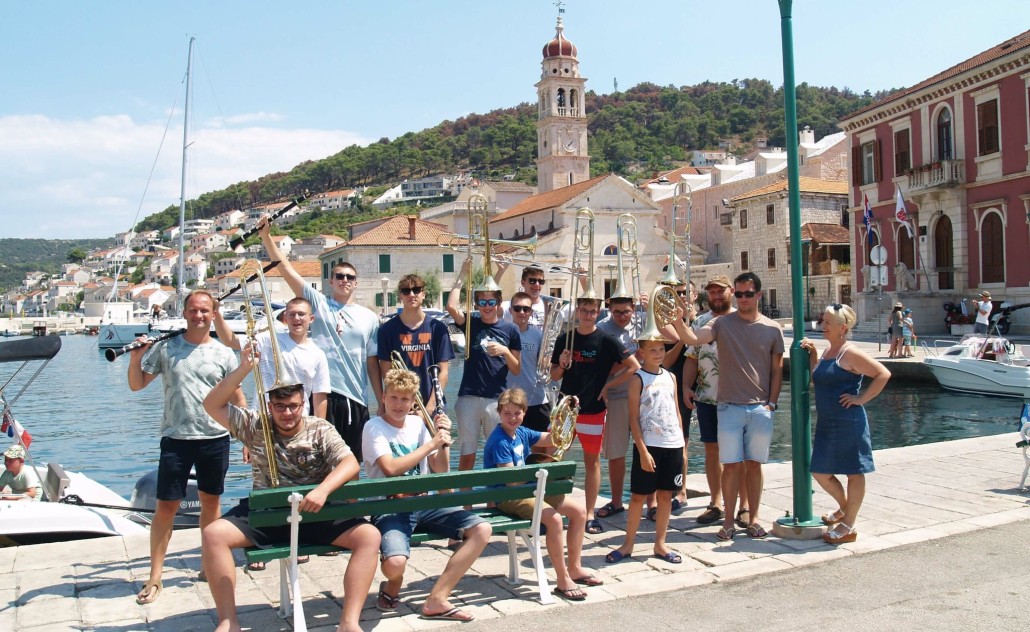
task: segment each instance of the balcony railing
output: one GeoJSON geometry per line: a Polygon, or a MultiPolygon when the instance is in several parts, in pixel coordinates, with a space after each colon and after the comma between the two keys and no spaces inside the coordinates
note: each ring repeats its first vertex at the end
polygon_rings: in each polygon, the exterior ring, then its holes
{"type": "Polygon", "coordinates": [[[963,160],[943,160],[913,168],[908,172],[908,191],[918,191],[936,188],[944,188],[962,184],[965,176],[963,160]]]}

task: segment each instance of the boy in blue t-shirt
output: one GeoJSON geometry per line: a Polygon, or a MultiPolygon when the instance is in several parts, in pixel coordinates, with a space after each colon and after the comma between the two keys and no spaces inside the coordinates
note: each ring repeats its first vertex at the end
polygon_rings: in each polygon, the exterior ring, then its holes
{"type": "MultiPolygon", "coordinates": [[[[544,497],[549,506],[541,511],[541,522],[546,528],[546,548],[557,577],[557,586],[553,593],[571,601],[583,601],[587,595],[579,586],[600,586],[603,582],[582,567],[581,558],[586,521],[586,511],[582,502],[562,495],[544,497]],[[563,554],[564,538],[561,515],[569,518],[568,535],[568,564],[563,554]]],[[[501,423],[493,429],[484,446],[484,468],[523,466],[533,447],[551,447],[551,436],[523,427],[522,423],[528,407],[527,395],[521,389],[513,388],[503,392],[496,403],[501,423]]],[[[535,506],[535,498],[498,502],[498,510],[523,519],[531,519],[535,506]]]]}

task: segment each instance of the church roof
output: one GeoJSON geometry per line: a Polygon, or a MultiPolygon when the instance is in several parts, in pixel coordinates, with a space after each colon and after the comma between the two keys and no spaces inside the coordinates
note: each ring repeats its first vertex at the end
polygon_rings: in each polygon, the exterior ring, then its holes
{"type": "Polygon", "coordinates": [[[561,206],[585,192],[608,177],[609,173],[600,176],[551,191],[530,196],[521,201],[511,208],[493,217],[490,221],[494,222],[520,216],[534,212],[561,206]]]}
{"type": "Polygon", "coordinates": [[[554,38],[544,46],[542,53],[544,59],[555,57],[568,57],[577,58],[577,47],[570,41],[564,37],[562,20],[559,16],[556,27],[556,34],[554,38]]]}

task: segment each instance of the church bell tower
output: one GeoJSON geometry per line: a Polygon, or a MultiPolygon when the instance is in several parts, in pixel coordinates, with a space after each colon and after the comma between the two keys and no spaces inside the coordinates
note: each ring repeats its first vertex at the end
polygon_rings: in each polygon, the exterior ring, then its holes
{"type": "Polygon", "coordinates": [[[585,112],[585,78],[580,76],[576,46],[564,37],[563,19],[558,16],[555,37],[544,46],[541,79],[536,85],[538,96],[538,160],[538,192],[543,193],[584,181],[591,178],[587,142],[587,120],[585,112]]]}

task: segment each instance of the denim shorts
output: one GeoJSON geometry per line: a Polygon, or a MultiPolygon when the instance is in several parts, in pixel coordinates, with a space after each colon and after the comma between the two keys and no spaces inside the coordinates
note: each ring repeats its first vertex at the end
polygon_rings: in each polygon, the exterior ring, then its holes
{"type": "Polygon", "coordinates": [[[695,401],[701,443],[718,443],[718,410],[717,405],[698,401],[695,401]]]}
{"type": "Polygon", "coordinates": [[[754,404],[742,405],[719,403],[717,409],[719,454],[721,463],[726,464],[738,463],[744,461],[767,462],[771,443],[773,427],[773,413],[762,404],[754,404]]]}
{"type": "Polygon", "coordinates": [[[462,540],[466,530],[486,521],[482,518],[464,509],[451,507],[375,516],[372,521],[382,534],[381,553],[383,559],[400,555],[410,558],[410,538],[416,529],[428,531],[451,539],[462,540]]]}

